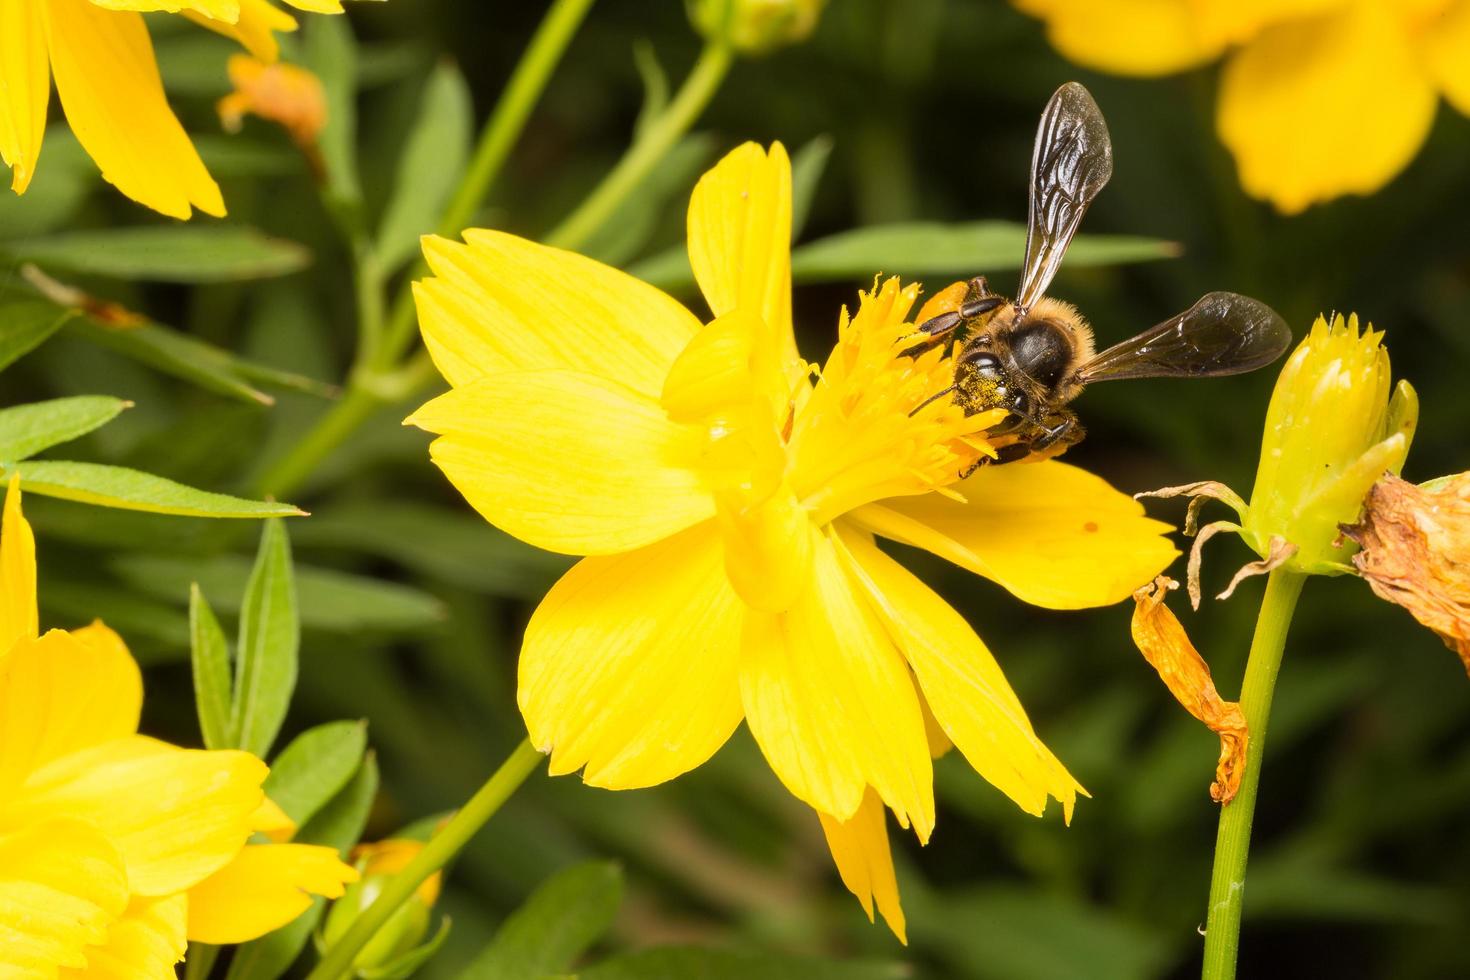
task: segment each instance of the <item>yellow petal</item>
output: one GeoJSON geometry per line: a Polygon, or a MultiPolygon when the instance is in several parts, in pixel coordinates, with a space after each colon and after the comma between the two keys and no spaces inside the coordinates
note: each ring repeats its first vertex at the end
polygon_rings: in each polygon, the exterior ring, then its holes
{"type": "Polygon", "coordinates": [[[777,491],[759,502],[744,506],[720,506],[718,522],[723,540],[727,575],[736,592],[748,606],[766,612],[780,612],[789,608],[809,585],[811,577],[812,546],[811,520],[808,512],[796,499],[789,486],[782,484],[777,491]]]}
{"type": "Polygon", "coordinates": [[[1112,488],[1101,478],[1066,463],[1046,461],[983,467],[956,487],[967,503],[936,494],[890,499],[852,512],[857,523],[885,537],[922,548],[996,582],[1030,604],[1059,609],[1083,608],[1118,603],[1163,570],[1179,553],[1165,536],[1170,526],[1145,517],[1142,505],[1112,488]]]}
{"type": "Polygon", "coordinates": [[[50,93],[50,78],[41,5],[34,0],[0,0],[0,156],[12,169],[12,188],[18,195],[25,192],[34,174],[43,139],[50,93]]]}
{"type": "Polygon", "coordinates": [[[856,896],[872,922],[874,900],[888,925],[901,942],[907,945],[905,919],[900,903],[897,883],[885,823],[884,807],[876,793],[868,789],[858,810],[850,820],[842,821],[819,811],[818,815],[832,855],[844,885],[856,896]]]}
{"type": "Polygon", "coordinates": [[[736,666],[743,607],[725,578],[718,540],[709,524],[624,555],[583,559],[552,588],[527,625],[519,666],[518,700],[534,746],[550,755],[553,776],[586,767],[582,778],[590,784],[615,789],[647,786],[668,780],[703,763],[728,739],[742,717],[736,666]]]}
{"type": "Polygon", "coordinates": [[[19,476],[15,475],[10,480],[0,526],[0,659],[18,640],[34,638],[39,633],[37,602],[35,544],[32,528],[22,515],[19,476]]]}
{"type": "Polygon", "coordinates": [[[457,387],[489,374],[513,370],[570,369],[612,379],[657,399],[670,366],[701,325],[691,312],[661,291],[622,272],[588,258],[499,232],[472,229],[465,232],[466,245],[431,236],[423,240],[424,256],[436,277],[414,284],[423,341],[446,380],[457,387]]]}
{"type": "Polygon", "coordinates": [[[142,704],[142,680],[136,663],[110,630],[99,625],[73,635],[54,629],[38,639],[20,642],[0,664],[0,786],[9,794],[40,767],[71,753],[135,733],[142,704]]]}
{"type": "Polygon", "coordinates": [[[109,926],[124,910],[128,901],[128,883],[121,856],[97,828],[76,820],[50,819],[0,837],[0,946],[7,962],[0,966],[0,977],[54,977],[58,966],[80,967],[86,964],[84,948],[105,940],[109,926]]]}
{"type": "Polygon", "coordinates": [[[284,0],[288,4],[296,9],[325,14],[339,14],[345,12],[339,0],[284,0]]]}
{"type": "Polygon", "coordinates": [[[1271,27],[1229,61],[1222,77],[1217,122],[1220,136],[1235,157],[1243,189],[1288,214],[1345,194],[1368,194],[1381,188],[1411,161],[1429,133],[1437,102],[1436,92],[1404,30],[1385,4],[1357,1],[1339,12],[1271,27]]]}
{"type": "Polygon", "coordinates": [[[70,754],[37,771],[17,794],[0,806],[0,828],[45,816],[66,816],[86,820],[103,829],[124,858],[132,893],[157,896],[187,889],[223,866],[244,846],[263,795],[260,788],[267,772],[264,762],[245,752],[184,750],[135,735],[70,754]]]}
{"type": "Polygon", "coordinates": [[[1050,796],[1060,801],[1068,821],[1080,786],[1036,735],[1020,703],[996,661],[966,621],[947,602],[877,547],[870,535],[839,525],[840,538],[852,575],[866,586],[872,601],[916,675],[922,694],[939,725],[977,772],[1030,814],[1041,815],[1050,796]]]}
{"type": "Polygon", "coordinates": [[[792,194],[789,159],[781,143],[773,143],[769,155],[756,143],[746,143],[732,151],[700,179],[692,195],[688,215],[688,248],[694,275],[716,318],[739,308],[758,314],[765,331],[756,346],[779,353],[782,369],[799,363],[792,325],[790,254],[792,194]]]}
{"type": "Polygon", "coordinates": [[[275,36],[275,32],[293,32],[299,27],[295,18],[273,6],[266,0],[240,0],[239,17],[232,23],[184,10],[184,16],[198,24],[238,42],[254,56],[266,62],[275,62],[279,57],[279,44],[275,36]]]}
{"type": "Polygon", "coordinates": [[[850,820],[858,810],[867,786],[872,786],[905,827],[912,823],[920,839],[926,841],[934,823],[931,762],[920,708],[910,674],[877,615],[844,570],[832,541],[813,527],[813,581],[790,611],[778,614],[750,612],[742,640],[741,691],[748,726],[779,779],[803,802],[840,820],[850,820]]]}
{"type": "Polygon", "coordinates": [[[1086,66],[1117,74],[1147,76],[1170,74],[1214,59],[1225,47],[1224,37],[1208,35],[1196,14],[1197,4],[1188,0],[1112,0],[1106,4],[1093,0],[1031,0],[1017,5],[1045,19],[1048,39],[1066,58],[1086,66]]]}
{"type": "Polygon", "coordinates": [[[278,843],[288,841],[294,834],[297,828],[295,822],[273,801],[269,797],[265,797],[251,819],[251,829],[256,833],[262,834],[271,840],[278,843]]]}
{"type": "Polygon", "coordinates": [[[104,942],[100,946],[86,950],[87,967],[83,969],[62,969],[58,980],[167,980],[175,976],[174,966],[184,958],[187,945],[186,928],[189,901],[184,893],[154,898],[135,896],[124,913],[111,927],[104,942]]]}
{"type": "Polygon", "coordinates": [[[332,898],[342,897],[346,884],[358,880],[358,871],[341,861],[335,848],[301,844],[247,845],[231,862],[188,891],[188,938],[193,941],[217,944],[243,943],[286,925],[310,907],[314,895],[332,898]]]}
{"type": "Polygon", "coordinates": [[[102,10],[86,0],[49,0],[43,6],[47,13],[47,36],[52,68],[62,106],[73,132],[102,171],[103,176],[127,196],[162,213],[185,220],[191,216],[191,206],[218,217],[226,212],[219,188],[208,173],[183,128],[167,104],[149,36],[141,13],[102,10]]]}
{"type": "Polygon", "coordinates": [[[1454,0],[1423,35],[1423,49],[1427,68],[1436,81],[1447,100],[1462,114],[1470,115],[1470,0],[1454,0]]]}
{"type": "Polygon", "coordinates": [[[94,5],[104,9],[143,12],[163,12],[176,13],[191,11],[207,17],[232,23],[237,20],[240,14],[240,0],[88,0],[94,5]]]}
{"type": "Polygon", "coordinates": [[[692,466],[698,449],[697,432],[672,422],[655,398],[596,375],[565,370],[500,373],[454,389],[420,408],[408,422],[441,436],[430,447],[430,456],[465,497],[489,522],[540,548],[571,554],[602,554],[626,551],[659,540],[714,515],[714,502],[692,466]]]}

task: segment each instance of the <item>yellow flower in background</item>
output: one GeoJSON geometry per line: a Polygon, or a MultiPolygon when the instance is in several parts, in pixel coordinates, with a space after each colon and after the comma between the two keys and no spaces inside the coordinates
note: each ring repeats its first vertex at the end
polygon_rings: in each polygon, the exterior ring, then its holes
{"type": "Polygon", "coordinates": [[[231,941],[253,938],[294,918],[310,901],[301,890],[336,895],[357,874],[329,848],[246,844],[256,831],[280,831],[283,814],[263,796],[266,764],[246,752],[188,750],[136,734],[143,695],[140,671],[119,636],[100,623],[72,631],[38,632],[34,539],[22,513],[18,481],[11,481],[0,532],[0,949],[4,949],[4,977],[85,979],[170,976],[190,940],[231,941]],[[234,886],[224,895],[209,890],[224,875],[234,886]],[[229,939],[213,927],[221,922],[236,927],[229,939]]]}
{"type": "Polygon", "coordinates": [[[519,702],[534,745],[551,755],[550,771],[614,790],[655,785],[694,768],[713,755],[744,719],[780,781],[820,815],[842,878],[871,914],[874,900],[900,938],[904,930],[883,816],[885,806],[926,841],[935,822],[928,720],[934,721],[934,749],[956,745],[972,765],[1027,812],[1040,814],[1051,796],[1069,813],[1080,787],[1038,738],[990,651],[953,608],[877,546],[875,534],[925,548],[1043,607],[1075,608],[1119,602],[1173,560],[1165,528],[1099,478],[1058,461],[981,468],[960,483],[972,460],[992,454],[985,416],[967,417],[947,399],[929,400],[953,381],[945,351],[906,358],[917,288],[891,280],[862,295],[856,313],[841,317],[838,343],[820,370],[799,358],[791,323],[791,177],[785,150],[745,144],[699,181],[688,215],[689,260],[715,320],[707,324],[661,291],[590,259],[495,231],[467,230],[464,245],[430,237],[423,248],[434,277],[414,285],[424,342],[453,390],[423,406],[408,422],[437,434],[430,455],[471,504],[492,523],[539,548],[585,556],[545,597],[527,627],[519,667],[519,702]]]}
{"type": "Polygon", "coordinates": [[[1105,4],[1089,0],[1012,0],[1017,7],[1044,20],[1052,45],[1073,61],[1111,73],[1145,76],[1169,74],[1226,56],[1217,111],[1219,134],[1236,159],[1243,189],[1290,214],[1346,194],[1371,194],[1407,167],[1427,138],[1441,94],[1459,112],[1470,115],[1470,0],[1124,0],[1105,4]]]}
{"type": "MultiPolygon", "coordinates": [[[[226,213],[222,195],[167,101],[142,11],[176,12],[241,42],[258,57],[271,61],[279,55],[273,32],[295,30],[296,20],[264,0],[0,0],[0,156],[12,169],[12,190],[23,195],[35,174],[42,149],[52,78],[70,128],[107,180],[127,196],[163,214],[187,220],[195,208],[217,217],[226,213]]],[[[341,4],[324,0],[286,0],[297,9],[340,14],[341,4]]]]}
{"type": "Polygon", "coordinates": [[[237,54],[230,57],[227,68],[234,90],[216,104],[225,131],[233,133],[241,130],[244,116],[252,114],[282,126],[299,147],[319,166],[320,162],[317,139],[326,124],[327,112],[325,91],[318,77],[308,70],[291,64],[265,62],[249,55],[237,54]]]}

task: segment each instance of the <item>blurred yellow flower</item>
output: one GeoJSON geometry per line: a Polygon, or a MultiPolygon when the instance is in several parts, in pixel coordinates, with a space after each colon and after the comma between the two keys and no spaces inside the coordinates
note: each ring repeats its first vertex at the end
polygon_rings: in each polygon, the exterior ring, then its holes
{"type": "Polygon", "coordinates": [[[1289,214],[1346,194],[1367,194],[1378,190],[1409,164],[1429,134],[1440,94],[1461,113],[1470,114],[1470,0],[1124,0],[1104,4],[1091,0],[1012,0],[1017,7],[1044,20],[1052,45],[1073,61],[1108,72],[1144,76],[1172,73],[1228,55],[1219,91],[1217,121],[1220,137],[1235,156],[1244,190],[1289,214]]]}
{"type": "MultiPolygon", "coordinates": [[[[240,41],[258,57],[272,61],[279,52],[272,32],[295,30],[296,20],[264,0],[0,0],[0,156],[12,169],[12,190],[23,195],[34,176],[42,148],[52,78],[71,130],[108,180],[127,196],[163,214],[187,220],[195,208],[217,217],[226,213],[221,193],[167,102],[142,11],[174,12],[240,41]]],[[[325,13],[341,13],[341,4],[332,0],[286,0],[294,8],[325,13]]]]}
{"type": "Polygon", "coordinates": [[[715,316],[707,325],[664,292],[590,259],[495,231],[465,231],[466,245],[428,237],[423,248],[434,277],[414,285],[423,337],[452,391],[425,405],[408,421],[436,434],[430,455],[469,502],[491,522],[535,546],[585,557],[546,596],[528,624],[520,659],[519,702],[534,745],[550,755],[553,775],[581,770],[587,783],[616,790],[655,785],[704,763],[745,720],[778,778],[820,815],[842,877],[872,915],[873,898],[897,934],[904,928],[884,826],[884,805],[924,841],[935,823],[927,719],[935,722],[935,749],[953,742],[980,773],[1031,814],[1055,796],[1069,814],[1080,787],[1037,737],[990,651],[953,608],[876,545],[875,534],[923,547],[1043,607],[1074,608],[1119,602],[1169,563],[1175,553],[1161,525],[1099,478],[1060,462],[984,467],[957,483],[971,461],[992,452],[983,428],[994,420],[930,398],[953,381],[945,351],[903,357],[917,288],[887,281],[842,315],[837,345],[820,371],[798,356],[791,317],[791,177],[786,151],[745,144],[700,179],[688,212],[688,242],[694,275],[715,316]]]}
{"type": "Polygon", "coordinates": [[[284,816],[261,792],[267,766],[246,752],[186,750],[136,734],[143,695],[140,671],[118,635],[99,622],[79,630],[38,632],[34,538],[22,514],[18,481],[11,481],[0,532],[0,948],[5,949],[5,977],[81,980],[170,975],[190,939],[232,943],[255,937],[292,919],[311,901],[302,891],[336,895],[357,875],[332,849],[287,845],[245,845],[253,832],[281,830],[284,816]],[[223,879],[231,883],[228,891],[212,886],[223,879]]]}
{"type": "Polygon", "coordinates": [[[252,114],[282,126],[316,166],[320,166],[317,138],[326,124],[327,112],[325,90],[316,75],[301,67],[283,63],[268,63],[250,55],[238,54],[229,58],[228,71],[234,91],[222,98],[216,105],[222,124],[228,132],[239,132],[244,116],[252,114]]]}

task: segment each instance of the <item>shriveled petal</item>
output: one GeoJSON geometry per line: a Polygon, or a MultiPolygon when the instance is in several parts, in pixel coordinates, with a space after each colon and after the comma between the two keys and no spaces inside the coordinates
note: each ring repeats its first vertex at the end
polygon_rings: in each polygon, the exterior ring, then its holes
{"type": "Polygon", "coordinates": [[[883,536],[924,549],[994,581],[1031,604],[1056,609],[1084,608],[1118,603],[1163,570],[1179,554],[1165,535],[1172,528],[1145,516],[1143,506],[1089,472],[1055,460],[984,467],[956,487],[967,503],[936,494],[890,499],[854,511],[852,516],[860,525],[883,536]]]}
{"type": "Polygon", "coordinates": [[[739,308],[756,313],[765,332],[757,341],[757,347],[779,352],[782,366],[798,363],[791,311],[790,245],[792,221],[791,171],[786,151],[780,143],[773,143],[769,154],[756,143],[746,143],[733,150],[701,178],[692,195],[688,215],[688,248],[694,275],[716,318],[739,308]]]}
{"type": "Polygon", "coordinates": [[[186,925],[189,901],[184,893],[154,898],[135,896],[122,916],[112,925],[104,942],[99,947],[87,949],[87,967],[83,969],[62,969],[59,980],[167,980],[175,976],[174,965],[183,960],[187,946],[186,925]]]}
{"type": "Polygon", "coordinates": [[[1050,796],[1059,800],[1069,821],[1080,786],[1036,735],[1019,701],[988,649],[965,620],[942,598],[877,547],[870,535],[839,525],[840,539],[853,576],[866,586],[872,602],[913,669],[926,702],[940,726],[978,773],[1030,814],[1041,815],[1050,796]]]}
{"type": "Polygon", "coordinates": [[[6,954],[0,977],[56,977],[57,968],[86,966],[85,948],[105,940],[110,925],[128,904],[128,883],[122,858],[99,829],[81,821],[53,818],[24,827],[14,834],[0,835],[0,947],[6,954]]]}
{"type": "Polygon", "coordinates": [[[142,702],[142,680],[137,664],[109,629],[97,625],[73,635],[56,629],[35,640],[20,641],[0,663],[0,796],[12,793],[36,770],[65,755],[136,733],[142,702]]]}
{"type": "Polygon", "coordinates": [[[1169,74],[1212,60],[1225,48],[1225,38],[1206,34],[1195,12],[1199,4],[1185,0],[1113,0],[1107,4],[1091,0],[1028,0],[1017,5],[1045,19],[1048,40],[1068,59],[1093,68],[1124,75],[1151,76],[1169,74]]]}
{"type": "Polygon", "coordinates": [[[867,787],[872,786],[905,827],[911,822],[920,839],[926,841],[934,823],[931,762],[919,703],[909,671],[859,585],[850,580],[829,537],[812,528],[812,583],[792,608],[780,614],[750,612],[744,633],[740,675],[741,692],[749,728],[778,777],[803,802],[842,821],[856,815],[867,787]]]}
{"type": "Polygon", "coordinates": [[[566,574],[545,597],[528,624],[520,658],[518,700],[534,746],[551,754],[550,773],[563,774],[585,767],[583,778],[589,784],[615,789],[647,786],[666,781],[703,763],[726,741],[741,719],[737,664],[743,607],[726,579],[716,531],[707,523],[653,545],[626,554],[584,559],[566,574]]]}
{"type": "Polygon", "coordinates": [[[430,456],[463,495],[491,523],[539,548],[571,554],[603,554],[627,551],[663,538],[714,515],[714,502],[694,468],[700,433],[672,422],[655,398],[596,374],[564,370],[499,373],[456,388],[420,408],[407,422],[442,436],[431,444],[430,456]]]}
{"type": "Polygon", "coordinates": [[[314,895],[335,898],[343,896],[345,885],[358,879],[358,871],[341,861],[336,848],[301,844],[247,845],[232,861],[188,891],[188,938],[193,941],[217,944],[243,943],[286,925],[310,907],[314,895]]]}
{"type": "Polygon", "coordinates": [[[250,836],[252,819],[263,798],[261,785],[268,771],[264,763],[246,752],[184,750],[135,735],[68,755],[39,770],[0,809],[0,827],[16,826],[44,816],[76,817],[101,827],[123,856],[132,893],[159,896],[187,889],[232,860],[250,836]]]}
{"type": "Polygon", "coordinates": [[[856,896],[872,922],[874,901],[890,928],[900,941],[907,945],[905,920],[901,905],[886,827],[884,807],[876,793],[870,787],[865,794],[861,806],[850,820],[842,821],[819,811],[818,815],[832,855],[844,885],[856,896]]]}
{"type": "Polygon", "coordinates": [[[501,232],[471,229],[464,233],[467,245],[432,236],[423,239],[424,255],[435,277],[414,284],[422,335],[436,365],[450,385],[465,385],[484,375],[514,370],[570,369],[615,380],[655,399],[659,396],[670,366],[701,325],[691,312],[658,289],[597,261],[501,232]]]}
{"type": "Polygon", "coordinates": [[[18,195],[25,192],[34,174],[43,141],[50,91],[50,77],[42,5],[33,0],[0,0],[0,156],[12,169],[12,188],[18,195]]]}
{"type": "Polygon", "coordinates": [[[1423,33],[1423,48],[1426,66],[1446,98],[1460,113],[1470,115],[1470,0],[1453,0],[1430,28],[1423,33]]]}
{"type": "Polygon", "coordinates": [[[50,0],[42,6],[47,12],[47,34],[51,63],[61,103],[74,135],[101,169],[103,176],[127,196],[166,215],[187,220],[192,206],[217,217],[225,214],[223,196],[167,103],[148,32],[140,13],[102,10],[86,0],[50,0]]]}
{"type": "Polygon", "coordinates": [[[275,36],[275,32],[294,32],[298,26],[296,19],[289,14],[275,7],[266,0],[240,0],[238,19],[233,23],[185,10],[183,15],[200,25],[238,42],[254,56],[265,62],[275,62],[279,57],[279,44],[275,36]]]}
{"type": "Polygon", "coordinates": [[[1231,58],[1222,76],[1217,123],[1220,136],[1235,157],[1243,189],[1288,214],[1345,194],[1368,194],[1381,188],[1413,159],[1429,133],[1438,100],[1435,88],[1401,25],[1387,4],[1358,2],[1332,14],[1275,25],[1231,58]]]}
{"type": "Polygon", "coordinates": [[[0,522],[0,659],[18,640],[34,638],[38,635],[38,619],[35,544],[32,528],[22,515],[20,482],[17,474],[10,481],[0,522]]]}

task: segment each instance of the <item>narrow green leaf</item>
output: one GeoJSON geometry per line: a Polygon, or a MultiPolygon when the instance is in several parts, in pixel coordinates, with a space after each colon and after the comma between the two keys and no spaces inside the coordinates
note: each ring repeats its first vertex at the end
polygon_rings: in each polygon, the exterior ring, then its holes
{"type": "MultiPolygon", "coordinates": [[[[295,839],[299,841],[336,847],[344,857],[360,837],[378,789],[378,771],[374,755],[369,752],[351,781],[314,817],[300,829],[295,839]]],[[[275,980],[285,974],[307,943],[326,906],[325,900],[317,896],[310,908],[295,920],[278,930],[237,948],[225,980],[275,980]]]]}
{"type": "Polygon", "coordinates": [[[384,213],[377,239],[378,257],[385,271],[390,273],[418,253],[419,236],[433,231],[440,215],[463,174],[468,158],[473,125],[472,96],[460,70],[452,63],[442,62],[435,68],[426,85],[413,128],[399,160],[394,190],[384,213]]]}
{"type": "Polygon", "coordinates": [[[216,518],[257,518],[302,516],[304,512],[289,504],[251,500],[195,489],[161,477],[121,467],[92,463],[49,461],[32,461],[4,467],[7,478],[10,472],[18,470],[28,492],[102,506],[184,516],[216,518]]]}
{"type": "Polygon", "coordinates": [[[284,275],[304,268],[311,260],[310,252],[297,243],[271,238],[254,229],[231,225],[195,223],[76,231],[0,243],[0,250],[14,259],[32,261],[49,270],[56,269],[121,279],[184,283],[232,282],[284,275]]]}
{"type": "Polygon", "coordinates": [[[81,317],[69,329],[86,337],[89,341],[116,351],[158,370],[212,391],[252,404],[272,405],[274,398],[254,385],[265,384],[326,396],[335,392],[332,386],[302,375],[278,370],[238,356],[229,351],[157,323],[146,323],[124,329],[110,328],[81,317]]]}
{"type": "Polygon", "coordinates": [[[44,621],[84,623],[99,618],[127,639],[133,653],[146,665],[149,658],[142,649],[148,645],[170,653],[186,650],[191,642],[188,618],[175,607],[119,589],[115,583],[80,582],[68,577],[57,577],[47,583],[40,596],[44,621]]]}
{"type": "Polygon", "coordinates": [[[877,961],[844,961],[739,950],[674,946],[642,950],[617,956],[576,972],[577,980],[690,980],[743,980],[758,977],[762,980],[901,980],[913,974],[906,964],[877,961]]]}
{"type": "Polygon", "coordinates": [[[289,540],[283,522],[274,519],[265,522],[254,568],[245,592],[237,644],[236,673],[231,715],[231,731],[235,745],[265,758],[286,716],[296,681],[298,666],[299,630],[296,593],[289,540]]]}
{"type": "MultiPolygon", "coordinates": [[[[965,275],[1021,268],[1026,234],[1025,225],[996,221],[982,221],[961,224],[903,223],[862,228],[830,236],[795,249],[792,256],[793,279],[803,282],[839,281],[849,279],[870,279],[875,273],[903,275],[907,277],[965,275]]],[[[1158,260],[1178,256],[1178,244],[1139,236],[1077,236],[1068,251],[1065,269],[1158,260]]]]}
{"type": "MultiPolygon", "coordinates": [[[[438,599],[410,586],[361,575],[297,564],[294,569],[302,628],[354,634],[387,631],[415,631],[433,627],[444,619],[444,611],[438,599]]],[[[203,559],[156,555],[125,555],[109,561],[109,567],[130,584],[148,594],[165,600],[180,596],[190,580],[197,580],[209,594],[221,597],[215,604],[223,614],[239,613],[243,606],[242,596],[253,570],[249,561],[240,556],[224,555],[203,559]]]]}
{"type": "Polygon", "coordinates": [[[264,788],[268,796],[300,827],[325,807],[359,770],[367,747],[366,724],[359,721],[339,721],[319,725],[302,733],[290,742],[272,762],[264,788]]]}
{"type": "Polygon", "coordinates": [[[0,299],[0,371],[44,342],[76,315],[74,311],[60,309],[47,301],[26,296],[11,296],[0,299]]]}
{"type": "Polygon", "coordinates": [[[588,862],[561,871],[540,885],[528,900],[507,919],[490,943],[459,976],[461,980],[539,980],[547,974],[567,971],[581,954],[609,928],[622,900],[623,880],[619,866],[608,862],[588,862]]]}
{"type": "Polygon", "coordinates": [[[791,159],[792,177],[792,241],[798,240],[805,226],[819,185],[826,168],[833,146],[833,140],[828,135],[820,135],[810,140],[795,152],[791,159]]]}
{"type": "Polygon", "coordinates": [[[189,621],[192,670],[197,710],[204,744],[209,749],[236,748],[231,739],[231,710],[232,698],[228,644],[222,629],[198,585],[194,583],[190,590],[189,621]]]}
{"type": "Polygon", "coordinates": [[[326,169],[330,193],[339,205],[354,211],[361,203],[361,191],[356,164],[356,95],[357,51],[349,20],[344,17],[320,17],[311,19],[304,32],[302,62],[322,80],[327,102],[327,123],[318,140],[326,169]]]}
{"type": "Polygon", "coordinates": [[[132,404],[123,400],[106,396],[75,396],[16,406],[0,411],[0,460],[14,462],[26,459],[48,448],[77,438],[107,423],[132,404]]]}

